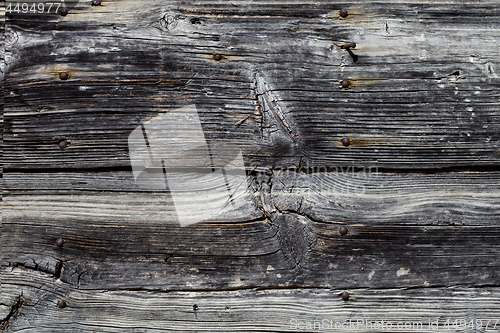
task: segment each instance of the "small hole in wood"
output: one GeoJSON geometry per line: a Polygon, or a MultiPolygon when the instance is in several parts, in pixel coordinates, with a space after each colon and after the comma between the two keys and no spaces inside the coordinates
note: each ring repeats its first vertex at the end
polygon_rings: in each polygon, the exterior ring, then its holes
{"type": "Polygon", "coordinates": [[[190,19],[191,24],[200,24],[202,23],[200,18],[199,17],[195,17],[190,19]]]}

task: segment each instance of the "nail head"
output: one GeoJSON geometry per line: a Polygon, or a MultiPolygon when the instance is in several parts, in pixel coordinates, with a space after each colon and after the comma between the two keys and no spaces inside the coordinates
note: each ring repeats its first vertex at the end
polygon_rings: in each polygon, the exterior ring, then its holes
{"type": "Polygon", "coordinates": [[[92,6],[99,6],[101,4],[101,0],[92,0],[92,6]]]}
{"type": "Polygon", "coordinates": [[[356,48],[357,44],[355,42],[351,42],[349,45],[350,48],[356,48]]]}
{"type": "Polygon", "coordinates": [[[347,301],[349,299],[349,295],[348,292],[344,291],[344,293],[343,291],[341,295],[342,299],[342,300],[347,301]]]}
{"type": "Polygon", "coordinates": [[[350,82],[347,80],[343,80],[341,83],[342,88],[348,88],[350,86],[350,82]]]}
{"type": "Polygon", "coordinates": [[[343,236],[343,235],[347,235],[349,231],[347,227],[343,226],[339,228],[339,234],[343,236]]]}
{"type": "Polygon", "coordinates": [[[223,59],[223,56],[220,54],[215,54],[213,58],[214,60],[219,61],[223,59]]]}
{"type": "Polygon", "coordinates": [[[342,18],[346,18],[348,15],[348,13],[346,9],[341,9],[339,13],[342,18]]]}
{"type": "Polygon", "coordinates": [[[58,145],[60,149],[65,149],[67,146],[67,142],[65,140],[61,140],[58,145]]]}
{"type": "Polygon", "coordinates": [[[59,78],[62,80],[67,80],[69,78],[69,74],[66,72],[62,72],[59,74],[59,78]]]}
{"type": "Polygon", "coordinates": [[[63,239],[62,238],[58,238],[56,241],[56,246],[61,247],[63,247],[64,243],[65,243],[63,239]]]}
{"type": "Polygon", "coordinates": [[[350,145],[350,139],[348,137],[344,137],[341,141],[341,143],[344,144],[342,145],[346,147],[350,145]]]}
{"type": "Polygon", "coordinates": [[[64,300],[60,300],[57,302],[57,306],[60,308],[64,308],[68,305],[67,304],[64,300]]]}
{"type": "Polygon", "coordinates": [[[65,7],[61,7],[59,10],[59,14],[62,16],[66,16],[68,13],[68,9],[65,7]]]}

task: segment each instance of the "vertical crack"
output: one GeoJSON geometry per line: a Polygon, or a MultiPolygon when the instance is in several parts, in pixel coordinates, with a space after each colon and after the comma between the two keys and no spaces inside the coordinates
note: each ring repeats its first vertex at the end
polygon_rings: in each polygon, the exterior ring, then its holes
{"type": "Polygon", "coordinates": [[[2,320],[0,322],[0,331],[4,331],[9,327],[9,323],[11,318],[16,318],[19,313],[24,301],[22,294],[16,299],[16,303],[12,305],[11,310],[7,316],[2,320]]]}
{"type": "Polygon", "coordinates": [[[56,279],[60,279],[63,265],[63,261],[61,260],[59,260],[55,267],[54,276],[56,279]]]}
{"type": "Polygon", "coordinates": [[[266,110],[270,112],[274,118],[281,128],[287,135],[292,141],[297,148],[299,145],[299,136],[297,132],[293,129],[283,111],[279,103],[277,98],[272,94],[271,90],[266,82],[262,73],[258,73],[255,75],[256,89],[256,93],[257,101],[259,97],[262,99],[262,103],[259,103],[260,106],[264,106],[266,110]]]}

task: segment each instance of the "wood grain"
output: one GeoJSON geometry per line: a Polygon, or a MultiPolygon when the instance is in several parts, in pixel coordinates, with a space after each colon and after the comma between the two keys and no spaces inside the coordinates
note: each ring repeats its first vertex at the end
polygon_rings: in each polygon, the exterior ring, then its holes
{"type": "Polygon", "coordinates": [[[0,146],[0,156],[2,156],[2,161],[0,164],[0,174],[4,175],[3,174],[3,166],[4,162],[3,155],[3,138],[4,128],[3,124],[4,114],[4,81],[6,69],[5,56],[5,39],[6,41],[5,32],[5,9],[3,5],[0,5],[0,83],[0,93],[2,97],[0,100],[0,127],[1,131],[0,146]]]}
{"type": "Polygon", "coordinates": [[[363,332],[379,332],[387,328],[388,323],[392,324],[390,331],[400,332],[417,331],[449,332],[464,331],[458,326],[445,326],[446,322],[473,323],[484,321],[479,331],[498,332],[499,288],[439,288],[370,290],[364,289],[351,289],[349,301],[345,302],[339,296],[343,289],[256,289],[214,292],[171,292],[131,290],[82,290],[53,279],[49,276],[14,269],[5,273],[6,293],[22,293],[22,312],[26,315],[13,317],[10,332],[200,332],[312,332],[351,331],[353,326],[363,332]],[[67,308],[59,309],[56,304],[61,299],[67,301],[67,308]],[[397,330],[398,323],[411,325],[397,330]],[[437,322],[439,327],[429,327],[437,322]],[[20,279],[21,275],[30,280],[20,279]],[[337,327],[344,324],[344,329],[337,327]]]}
{"type": "Polygon", "coordinates": [[[127,136],[144,119],[193,103],[197,106],[207,139],[235,143],[241,147],[249,165],[268,166],[297,164],[301,158],[315,165],[350,165],[354,163],[390,168],[439,168],[453,166],[499,166],[499,142],[498,95],[499,49],[498,9],[492,2],[468,3],[457,7],[436,2],[418,3],[344,3],[351,13],[345,20],[337,16],[340,6],[325,2],[283,5],[276,3],[259,4],[222,2],[189,4],[174,1],[166,8],[161,3],[149,2],[139,9],[134,1],[106,1],[101,7],[90,7],[84,1],[67,16],[39,22],[17,19],[8,22],[7,33],[12,37],[7,45],[7,90],[4,140],[8,143],[5,154],[5,168],[84,168],[129,166],[127,136]],[[261,73],[295,136],[300,138],[297,148],[258,98],[255,75],[261,73]],[[341,45],[355,40],[359,61],[355,63],[341,45]],[[165,13],[178,22],[167,31],[159,18],[165,13]],[[58,152],[57,140],[67,138],[71,146],[64,152],[58,152]],[[56,75],[63,70],[71,74],[69,81],[60,81],[56,75]],[[351,147],[343,147],[339,141],[345,136],[351,137],[351,147]],[[342,79],[351,80],[350,89],[340,89],[342,79]],[[225,56],[220,62],[212,58],[217,52],[225,56]]]}
{"type": "MultiPolygon", "coordinates": [[[[315,332],[335,329],[317,329],[314,323],[325,319],[342,324],[359,319],[426,323],[421,331],[446,332],[455,331],[500,332],[499,318],[500,236],[500,79],[500,9],[496,0],[442,2],[437,0],[377,2],[202,0],[197,2],[109,0],[96,7],[82,0],[66,16],[36,17],[4,16],[3,2],[0,12],[2,93],[2,202],[0,332],[315,332]],[[211,181],[209,171],[179,163],[179,157],[200,162],[207,158],[201,149],[163,157],[163,175],[173,172],[182,186],[180,191],[159,188],[152,177],[136,182],[130,160],[129,135],[152,119],[170,115],[191,104],[196,108],[212,162],[223,163],[242,153],[246,175],[240,194],[226,201],[228,184],[211,181]],[[491,319],[490,327],[443,327],[447,321],[491,319]],[[193,224],[181,227],[179,213],[191,216],[193,224]],[[355,60],[344,46],[355,41],[355,60]],[[339,297],[345,289],[351,294],[347,302],[339,297]],[[441,326],[435,330],[427,324],[437,319],[441,326]],[[61,71],[69,72],[69,80],[58,79],[61,71]],[[58,237],[65,240],[63,248],[54,245],[58,237]],[[67,308],[57,308],[59,299],[67,301],[67,308]],[[339,17],[341,7],[349,10],[346,18],[339,17]],[[339,235],[340,226],[348,227],[348,235],[339,235]],[[348,148],[340,142],[345,136],[351,138],[348,148]],[[349,88],[341,88],[342,79],[349,81],[349,88]],[[62,139],[68,144],[64,150],[58,146],[62,139]]],[[[363,328],[363,332],[410,331],[403,329],[363,328]]],[[[190,141],[188,133],[178,139],[181,145],[190,141]]]]}
{"type": "MultiPolygon", "coordinates": [[[[167,290],[212,290],[279,286],[377,288],[455,285],[496,285],[499,277],[499,188],[490,184],[499,182],[500,174],[495,172],[418,174],[374,174],[362,176],[358,173],[257,173],[248,184],[249,196],[236,198],[237,213],[208,222],[182,227],[177,223],[176,210],[184,208],[173,204],[168,193],[135,188],[132,173],[6,173],[5,186],[3,234],[6,240],[3,267],[23,266],[45,271],[81,288],[132,288],[137,287],[167,290]],[[63,248],[58,248],[53,244],[59,236],[67,241],[63,248]],[[349,234],[341,237],[337,229],[343,225],[349,227],[349,234]],[[397,275],[401,268],[409,274],[397,275]]],[[[199,210],[211,209],[211,197],[207,193],[205,205],[201,204],[199,210]]]]}

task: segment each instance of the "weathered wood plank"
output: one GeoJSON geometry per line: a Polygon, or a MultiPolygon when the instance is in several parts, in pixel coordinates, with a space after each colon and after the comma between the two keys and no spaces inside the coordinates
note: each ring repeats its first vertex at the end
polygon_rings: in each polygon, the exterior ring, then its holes
{"type": "Polygon", "coordinates": [[[293,289],[270,290],[262,289],[208,292],[164,292],[152,290],[82,290],[40,273],[15,268],[4,271],[3,285],[6,292],[14,299],[23,299],[18,314],[10,319],[8,332],[222,332],[286,332],[349,331],[378,332],[382,331],[407,332],[415,331],[436,332],[456,332],[465,331],[498,332],[498,315],[500,311],[500,291],[496,288],[437,288],[373,290],[359,289],[349,290],[350,297],[347,303],[338,296],[343,290],[339,288],[327,289],[293,289]],[[64,300],[68,306],[62,309],[57,306],[58,300],[64,300]],[[398,323],[409,324],[398,329],[398,323]],[[452,326],[455,321],[461,325],[452,326]],[[475,327],[482,322],[482,327],[475,327]]]}
{"type": "MultiPolygon", "coordinates": [[[[5,36],[5,9],[2,2],[0,5],[0,92],[1,96],[0,101],[0,156],[2,157],[0,163],[0,174],[2,177],[2,181],[0,185],[0,189],[2,189],[0,192],[0,200],[2,200],[3,196],[3,137],[3,125],[4,103],[4,82],[5,66],[5,36]]],[[[10,311],[9,303],[5,302],[1,292],[1,272],[0,275],[0,320],[2,320],[7,317],[10,311]]],[[[3,221],[3,216],[0,210],[0,226],[3,221]]],[[[0,239],[3,245],[4,240],[0,234],[0,239]]],[[[4,258],[2,255],[2,261],[4,258]]]]}
{"type": "Polygon", "coordinates": [[[0,119],[0,131],[1,135],[0,140],[0,155],[2,158],[0,165],[0,174],[4,175],[3,174],[3,166],[4,162],[3,155],[3,138],[4,128],[3,124],[4,108],[4,81],[6,68],[5,57],[5,9],[3,5],[4,4],[0,4],[0,83],[0,119]]]}
{"type": "MultiPolygon", "coordinates": [[[[240,211],[240,218],[255,219],[255,208],[270,213],[271,196],[276,209],[283,211],[290,210],[308,214],[315,220],[346,222],[355,221],[371,224],[399,221],[419,225],[433,224],[496,225],[498,210],[500,172],[488,172],[391,173],[355,166],[327,170],[304,167],[300,168],[278,169],[258,169],[248,175],[244,188],[254,200],[252,209],[240,211]],[[439,208],[438,203],[442,203],[449,208],[439,208]],[[263,199],[268,207],[262,206],[263,199]],[[454,206],[458,207],[448,212],[454,206]]],[[[145,212],[157,206],[157,211],[168,212],[172,209],[168,191],[160,191],[137,186],[131,172],[52,172],[30,173],[8,172],[4,179],[4,193],[9,197],[5,200],[24,201],[39,198],[49,207],[51,201],[57,202],[70,200],[76,202],[82,198],[83,202],[95,202],[109,198],[111,207],[129,205],[121,199],[129,195],[148,207],[145,212]],[[155,196],[159,202],[151,201],[155,196]]],[[[63,213],[76,208],[62,204],[55,207],[54,212],[60,209],[63,213]]],[[[173,222],[175,217],[161,217],[158,222],[173,222]]],[[[105,207],[95,205],[96,213],[105,207]]],[[[112,214],[105,214],[105,219],[113,219],[112,214]]],[[[240,201],[248,201],[249,197],[241,197],[240,201]]],[[[32,213],[40,213],[37,207],[32,213]]],[[[208,199],[204,205],[211,206],[208,199]]],[[[180,173],[178,177],[188,177],[180,173]]],[[[95,214],[94,219],[103,214],[95,214]]],[[[18,208],[25,204],[16,204],[18,208]]],[[[29,211],[29,206],[23,210],[29,211]]]]}
{"type": "Polygon", "coordinates": [[[338,17],[340,6],[327,3],[281,5],[277,3],[248,4],[227,2],[188,4],[173,1],[167,9],[160,3],[147,3],[140,12],[133,1],[110,1],[99,7],[80,5],[68,16],[47,22],[9,21],[7,32],[15,37],[7,44],[8,66],[5,132],[7,168],[83,168],[129,166],[127,136],[144,119],[193,102],[198,108],[206,137],[214,141],[237,143],[242,149],[248,165],[292,165],[304,159],[315,165],[351,165],[355,163],[391,168],[431,168],[451,166],[498,166],[500,159],[499,141],[500,125],[498,110],[500,58],[498,49],[500,12],[494,2],[464,4],[457,8],[436,2],[391,4],[348,2],[343,5],[352,12],[345,20],[338,17]],[[265,78],[270,93],[279,105],[299,143],[296,147],[256,90],[257,72],[265,78]],[[355,41],[359,61],[355,63],[340,44],[355,41]],[[163,12],[177,19],[175,27],[162,28],[159,18],[163,12]],[[71,145],[63,153],[57,149],[59,138],[67,138],[71,145]],[[63,69],[70,73],[70,80],[62,82],[56,76],[63,69]],[[349,79],[353,84],[348,90],[339,88],[342,79],[349,79]],[[351,137],[351,147],[343,147],[339,141],[345,136],[351,137]],[[225,55],[221,62],[211,59],[216,52],[225,55]]]}
{"type": "MultiPolygon", "coordinates": [[[[263,173],[255,176],[263,178],[248,186],[249,196],[236,199],[237,207],[246,207],[233,215],[223,216],[211,222],[180,227],[176,218],[176,208],[166,193],[134,188],[133,178],[130,173],[9,173],[5,174],[4,222],[3,267],[21,266],[41,269],[81,288],[133,288],[137,286],[166,290],[224,289],[239,287],[292,286],[332,288],[347,281],[352,288],[412,287],[430,285],[496,285],[500,274],[498,258],[500,252],[498,219],[500,210],[499,173],[468,172],[427,174],[383,174],[361,175],[357,173],[280,173],[276,170],[271,177],[263,173]],[[54,244],[59,236],[67,241],[63,248],[57,248],[54,244]],[[349,234],[341,237],[338,230],[341,225],[349,227],[349,234]]],[[[203,211],[213,206],[208,192],[205,204],[197,209],[203,211]]]]}

